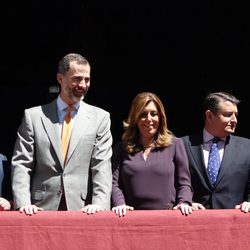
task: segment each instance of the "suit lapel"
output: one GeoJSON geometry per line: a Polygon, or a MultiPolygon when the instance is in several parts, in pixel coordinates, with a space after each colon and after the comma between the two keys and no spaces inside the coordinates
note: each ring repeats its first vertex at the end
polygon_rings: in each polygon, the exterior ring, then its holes
{"type": "Polygon", "coordinates": [[[42,121],[44,125],[44,128],[47,134],[52,146],[54,149],[55,153],[57,156],[62,166],[63,166],[63,162],[61,148],[60,128],[59,126],[58,113],[57,109],[56,100],[54,100],[54,101],[46,105],[42,106],[42,109],[43,113],[41,117],[42,121]]]}
{"type": "Polygon", "coordinates": [[[89,107],[86,103],[82,102],[80,102],[80,106],[77,114],[76,119],[74,122],[74,126],[73,127],[70,141],[67,158],[67,162],[69,161],[81,138],[88,126],[90,121],[91,115],[91,111],[89,107]]]}
{"type": "Polygon", "coordinates": [[[202,144],[203,146],[203,135],[201,132],[201,134],[190,137],[190,150],[193,156],[193,157],[195,164],[196,170],[202,181],[204,181],[204,185],[206,185],[210,188],[212,187],[207,173],[204,158],[202,144]]]}
{"type": "Polygon", "coordinates": [[[223,177],[225,173],[229,171],[229,167],[232,165],[231,162],[233,158],[234,160],[235,154],[237,151],[237,140],[235,140],[235,137],[231,136],[229,137],[228,137],[225,143],[224,150],[223,158],[221,164],[216,184],[217,186],[223,177]]]}

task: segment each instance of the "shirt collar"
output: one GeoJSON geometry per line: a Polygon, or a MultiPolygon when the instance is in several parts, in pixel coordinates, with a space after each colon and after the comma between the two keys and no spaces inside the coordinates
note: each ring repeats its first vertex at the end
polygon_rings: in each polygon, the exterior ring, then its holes
{"type": "MultiPolygon", "coordinates": [[[[59,94],[57,100],[57,105],[59,112],[62,112],[67,108],[68,104],[66,104],[61,98],[59,94]]],[[[78,110],[80,106],[80,101],[78,102],[73,105],[76,111],[77,110],[78,110]]]]}
{"type": "MultiPolygon", "coordinates": [[[[205,144],[210,143],[211,143],[211,142],[215,136],[211,134],[204,128],[203,131],[203,141],[205,144]]],[[[221,137],[223,138],[219,138],[220,140],[224,142],[226,141],[226,137],[221,137]]]]}

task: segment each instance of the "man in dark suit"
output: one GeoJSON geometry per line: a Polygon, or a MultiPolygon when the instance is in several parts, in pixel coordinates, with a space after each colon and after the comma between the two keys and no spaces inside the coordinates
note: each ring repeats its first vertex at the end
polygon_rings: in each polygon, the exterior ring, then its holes
{"type": "Polygon", "coordinates": [[[11,190],[10,171],[10,167],[7,160],[6,156],[0,154],[0,211],[4,211],[12,209],[11,208],[11,202],[10,202],[12,199],[11,190]]]}
{"type": "Polygon", "coordinates": [[[204,129],[199,133],[182,137],[188,155],[191,178],[194,193],[193,196],[193,209],[231,209],[235,208],[245,212],[250,212],[250,140],[245,138],[232,135],[235,131],[237,124],[238,106],[239,100],[232,95],[224,92],[216,92],[208,95],[205,100],[204,105],[204,129]],[[218,146],[220,166],[216,182],[212,185],[208,172],[209,153],[212,143],[214,137],[219,138],[218,146]]]}

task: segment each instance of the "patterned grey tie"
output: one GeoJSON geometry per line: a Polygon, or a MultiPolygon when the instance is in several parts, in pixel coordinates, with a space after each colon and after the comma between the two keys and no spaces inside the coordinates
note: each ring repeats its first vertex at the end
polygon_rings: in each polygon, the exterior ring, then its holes
{"type": "Polygon", "coordinates": [[[214,185],[217,179],[218,172],[220,167],[220,158],[219,154],[218,145],[217,144],[220,139],[216,137],[213,140],[209,155],[208,164],[207,171],[208,169],[208,174],[210,178],[212,184],[214,185]]]}

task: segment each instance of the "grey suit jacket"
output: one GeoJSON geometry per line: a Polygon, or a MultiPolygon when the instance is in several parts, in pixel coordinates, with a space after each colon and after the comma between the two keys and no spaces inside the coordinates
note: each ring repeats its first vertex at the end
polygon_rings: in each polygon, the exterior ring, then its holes
{"type": "Polygon", "coordinates": [[[219,172],[217,181],[214,187],[211,184],[207,172],[204,161],[202,149],[203,139],[203,133],[182,137],[188,155],[191,178],[194,193],[192,201],[202,203],[206,208],[223,209],[233,209],[236,205],[240,204],[244,201],[250,201],[250,140],[246,138],[231,135],[227,139],[225,143],[224,153],[219,172]]]}
{"type": "Polygon", "coordinates": [[[58,210],[62,193],[64,191],[68,210],[78,210],[88,204],[97,204],[106,209],[110,209],[110,199],[112,183],[111,158],[112,152],[112,138],[110,130],[110,113],[81,101],[72,132],[68,153],[68,159],[64,168],[61,147],[61,141],[56,100],[54,101],[48,104],[31,108],[25,110],[21,125],[18,130],[16,142],[14,148],[11,164],[12,168],[12,183],[13,197],[15,208],[30,204],[34,204],[46,210],[58,210]]]}

